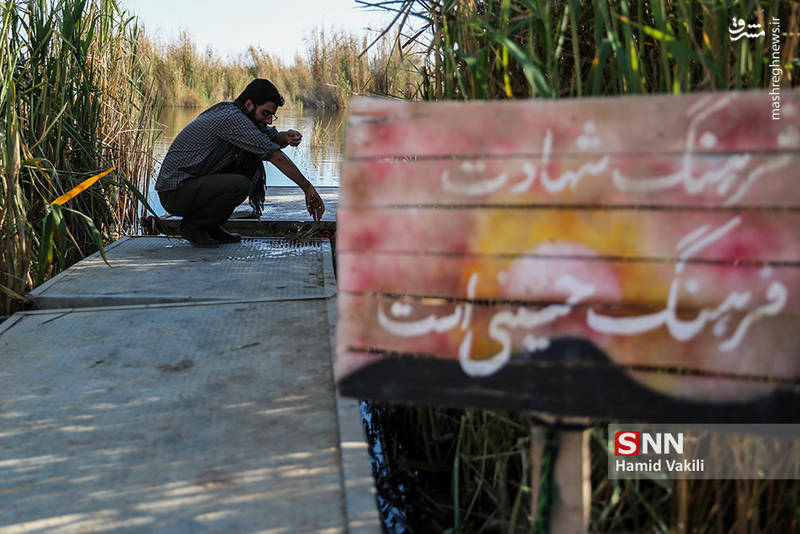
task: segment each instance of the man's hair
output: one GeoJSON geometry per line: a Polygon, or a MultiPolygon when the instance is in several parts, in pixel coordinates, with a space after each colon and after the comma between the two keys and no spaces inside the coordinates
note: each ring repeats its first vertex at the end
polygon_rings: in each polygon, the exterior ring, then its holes
{"type": "Polygon", "coordinates": [[[277,106],[281,106],[285,103],[283,98],[280,94],[275,86],[269,81],[265,79],[254,79],[235,100],[242,105],[248,100],[251,100],[255,106],[259,106],[268,101],[274,102],[277,106]]]}

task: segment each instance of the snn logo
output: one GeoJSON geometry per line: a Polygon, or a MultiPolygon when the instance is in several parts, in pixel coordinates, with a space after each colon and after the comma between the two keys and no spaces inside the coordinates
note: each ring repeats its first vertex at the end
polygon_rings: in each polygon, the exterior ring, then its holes
{"type": "Polygon", "coordinates": [[[678,433],[677,436],[671,433],[654,433],[634,431],[618,431],[615,435],[615,456],[632,456],[642,454],[667,454],[671,453],[683,454],[683,433],[678,433]]]}

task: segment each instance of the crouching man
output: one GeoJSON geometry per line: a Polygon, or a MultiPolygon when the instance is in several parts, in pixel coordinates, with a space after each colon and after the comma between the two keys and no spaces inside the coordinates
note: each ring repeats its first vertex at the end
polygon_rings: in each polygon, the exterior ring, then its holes
{"type": "Polygon", "coordinates": [[[239,241],[241,237],[222,228],[236,207],[248,197],[256,215],[260,215],[264,204],[266,175],[262,161],[269,161],[303,190],[308,211],[316,222],[320,220],[324,212],[324,204],[316,190],[287,156],[280,150],[288,146],[298,146],[303,138],[299,131],[291,130],[280,132],[270,124],[276,118],[277,108],[284,104],[284,99],[272,83],[264,79],[254,79],[234,102],[221,102],[204,111],[177,135],[164,158],[155,187],[163,206],[170,214],[183,217],[179,228],[182,235],[196,247],[213,248],[220,244],[239,241]]]}

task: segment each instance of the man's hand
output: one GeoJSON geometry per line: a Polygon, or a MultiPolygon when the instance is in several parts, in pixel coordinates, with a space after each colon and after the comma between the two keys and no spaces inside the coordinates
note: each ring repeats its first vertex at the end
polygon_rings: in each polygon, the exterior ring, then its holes
{"type": "Polygon", "coordinates": [[[281,150],[275,150],[271,155],[268,160],[272,163],[286,176],[301,188],[305,195],[306,205],[315,222],[321,220],[323,214],[325,209],[323,201],[315,189],[294,164],[281,150]]]}
{"type": "Polygon", "coordinates": [[[320,221],[325,210],[324,203],[314,187],[309,185],[305,192],[305,196],[307,208],[314,221],[320,221]]]}
{"type": "Polygon", "coordinates": [[[290,129],[286,133],[287,139],[289,145],[295,147],[299,145],[302,139],[302,134],[298,131],[290,129]]]}

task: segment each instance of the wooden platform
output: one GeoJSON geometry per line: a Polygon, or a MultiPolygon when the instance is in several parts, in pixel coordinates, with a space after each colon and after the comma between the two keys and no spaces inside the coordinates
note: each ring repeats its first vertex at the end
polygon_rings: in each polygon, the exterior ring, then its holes
{"type": "Polygon", "coordinates": [[[216,249],[194,249],[178,238],[133,236],[107,248],[111,268],[96,256],[87,258],[35,291],[40,305],[70,306],[18,313],[0,324],[0,532],[380,532],[358,402],[337,398],[331,360],[336,309],[336,289],[328,240],[294,243],[284,239],[248,239],[216,249]]]}
{"type": "MultiPolygon", "coordinates": [[[[225,227],[230,231],[253,237],[270,236],[278,236],[293,237],[332,236],[335,231],[339,199],[339,187],[321,187],[317,188],[326,208],[321,221],[314,222],[305,207],[305,197],[298,187],[267,187],[264,210],[260,218],[255,218],[251,207],[247,204],[243,204],[235,210],[225,227]]],[[[177,235],[180,217],[168,216],[161,219],[163,232],[172,235],[177,235]]]]}
{"type": "Polygon", "coordinates": [[[331,247],[328,239],[311,239],[301,242],[278,238],[246,239],[238,243],[227,244],[215,249],[201,249],[193,247],[184,239],[160,236],[136,236],[124,238],[106,247],[107,265],[98,252],[91,255],[32,291],[31,296],[39,308],[100,306],[229,300],[270,300],[319,299],[334,297],[336,293],[331,247]]]}

